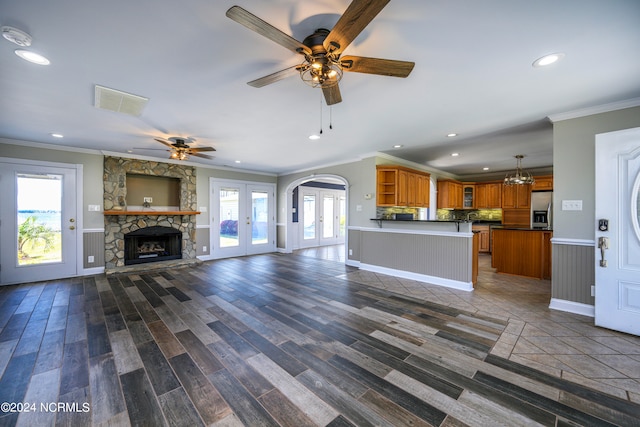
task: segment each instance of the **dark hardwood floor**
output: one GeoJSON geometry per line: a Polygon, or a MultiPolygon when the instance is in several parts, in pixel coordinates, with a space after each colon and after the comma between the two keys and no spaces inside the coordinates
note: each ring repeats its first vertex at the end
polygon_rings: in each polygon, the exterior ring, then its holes
{"type": "Polygon", "coordinates": [[[338,262],[293,255],[271,254],[207,262],[193,268],[58,280],[0,288],[0,374],[0,425],[187,426],[207,425],[226,426],[492,426],[496,425],[593,426],[640,426],[640,406],[635,395],[624,398],[500,356],[492,351],[509,326],[508,318],[478,313],[433,300],[402,294],[351,279],[359,276],[358,270],[338,262]]]}

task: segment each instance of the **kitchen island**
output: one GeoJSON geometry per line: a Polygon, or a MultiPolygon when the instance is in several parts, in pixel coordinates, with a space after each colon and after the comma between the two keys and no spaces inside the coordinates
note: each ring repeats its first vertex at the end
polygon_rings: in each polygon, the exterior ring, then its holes
{"type": "Polygon", "coordinates": [[[552,230],[502,226],[492,227],[493,239],[492,265],[498,273],[504,273],[544,279],[551,279],[551,244],[552,230]]]}

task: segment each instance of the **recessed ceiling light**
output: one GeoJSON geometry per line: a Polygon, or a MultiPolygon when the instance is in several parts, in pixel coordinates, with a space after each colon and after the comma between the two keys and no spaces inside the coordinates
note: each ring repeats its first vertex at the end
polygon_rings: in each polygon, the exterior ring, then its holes
{"type": "Polygon", "coordinates": [[[447,134],[447,137],[455,137],[459,134],[455,133],[451,133],[447,134]]]}
{"type": "Polygon", "coordinates": [[[564,57],[566,55],[563,53],[554,53],[552,54],[546,55],[534,61],[532,65],[535,68],[544,67],[552,64],[558,61],[564,57]]]}
{"type": "Polygon", "coordinates": [[[452,153],[451,155],[452,157],[456,157],[459,156],[459,153],[452,153]]]}
{"type": "Polygon", "coordinates": [[[320,136],[316,134],[312,135],[311,134],[308,138],[311,140],[316,140],[320,139],[320,136]]]}
{"type": "Polygon", "coordinates": [[[483,171],[487,171],[491,169],[489,167],[485,167],[484,166],[483,171]]]}
{"type": "Polygon", "coordinates": [[[241,161],[239,160],[235,160],[236,165],[237,164],[241,163],[241,161]]]}
{"type": "Polygon", "coordinates": [[[62,138],[65,136],[59,133],[51,133],[50,135],[55,138],[62,138]]]}
{"type": "Polygon", "coordinates": [[[18,49],[14,51],[19,57],[32,63],[40,65],[49,65],[50,61],[43,56],[34,52],[22,49],[18,49]]]}
{"type": "Polygon", "coordinates": [[[404,146],[401,144],[397,144],[392,147],[394,148],[401,148],[404,146]]]}

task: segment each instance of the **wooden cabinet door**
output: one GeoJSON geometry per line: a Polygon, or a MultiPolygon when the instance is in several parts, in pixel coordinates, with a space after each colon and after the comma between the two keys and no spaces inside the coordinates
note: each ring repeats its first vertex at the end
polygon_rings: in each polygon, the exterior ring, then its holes
{"type": "Polygon", "coordinates": [[[475,188],[476,188],[475,184],[464,184],[462,188],[462,203],[464,209],[476,209],[475,192],[475,188]]]}
{"type": "Polygon", "coordinates": [[[487,199],[487,184],[475,184],[475,207],[478,209],[484,209],[489,207],[487,199]]]}
{"type": "Polygon", "coordinates": [[[491,183],[486,185],[486,208],[502,208],[502,191],[503,183],[491,183]]]}
{"type": "Polygon", "coordinates": [[[417,175],[413,173],[407,173],[407,206],[415,207],[418,206],[418,188],[417,175]]]}
{"type": "Polygon", "coordinates": [[[419,175],[419,184],[420,192],[419,190],[420,198],[420,207],[430,207],[430,176],[426,175],[419,175]]]}
{"type": "Polygon", "coordinates": [[[397,191],[398,195],[397,200],[397,206],[409,206],[409,172],[402,170],[398,170],[398,180],[397,191]]]}
{"type": "Polygon", "coordinates": [[[485,232],[484,230],[479,233],[480,240],[479,245],[479,251],[482,252],[490,252],[490,233],[488,229],[485,232]]]}
{"type": "Polygon", "coordinates": [[[517,190],[517,208],[521,208],[528,209],[531,207],[531,185],[527,184],[525,185],[519,185],[515,186],[517,190]]]}
{"type": "Polygon", "coordinates": [[[502,208],[517,208],[517,190],[515,185],[513,186],[503,186],[502,191],[502,208]]]}

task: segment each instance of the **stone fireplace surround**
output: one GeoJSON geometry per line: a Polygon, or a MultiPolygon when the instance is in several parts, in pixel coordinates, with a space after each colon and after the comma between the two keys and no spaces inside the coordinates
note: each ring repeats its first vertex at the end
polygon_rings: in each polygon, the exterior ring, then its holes
{"type": "Polygon", "coordinates": [[[196,243],[195,239],[196,219],[195,215],[184,215],[173,212],[164,214],[149,207],[149,214],[137,212],[133,214],[127,214],[126,207],[123,203],[126,199],[126,174],[150,175],[176,178],[180,179],[180,211],[196,211],[197,202],[196,195],[196,173],[194,167],[182,165],[105,156],[104,163],[104,211],[122,210],[122,215],[105,215],[105,269],[107,273],[117,271],[125,266],[124,234],[144,228],[156,226],[169,227],[179,230],[182,235],[182,260],[196,260],[196,243]]]}

